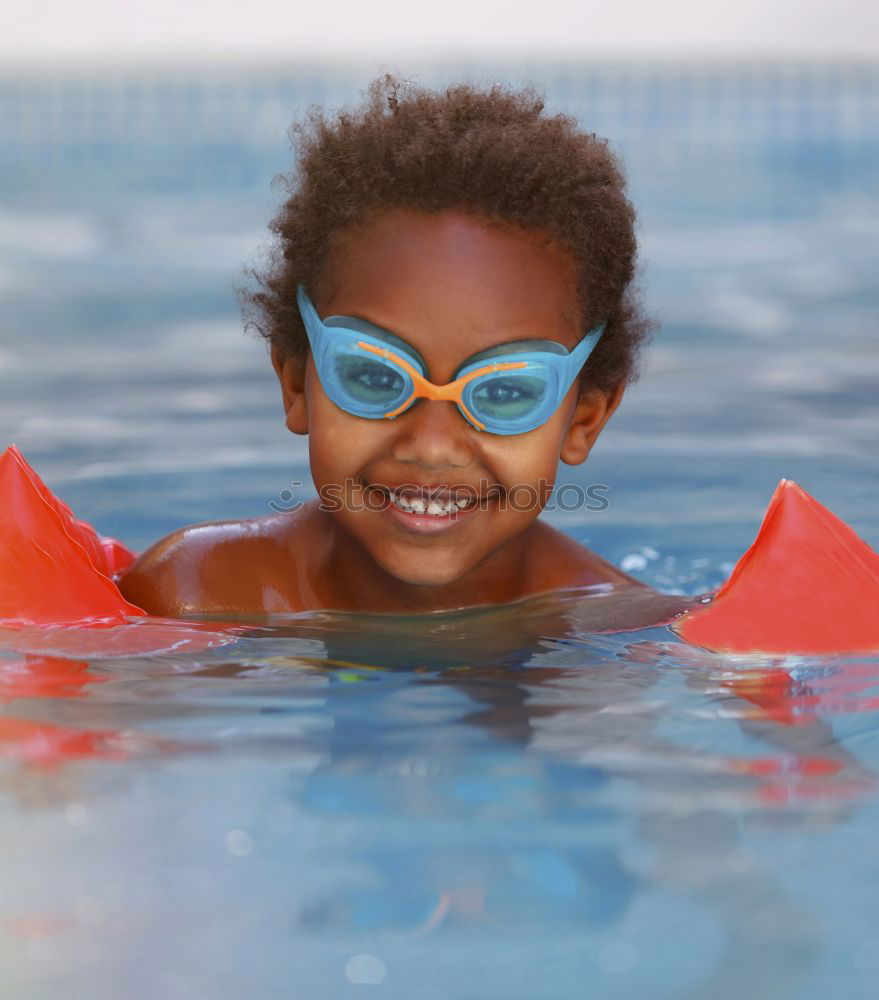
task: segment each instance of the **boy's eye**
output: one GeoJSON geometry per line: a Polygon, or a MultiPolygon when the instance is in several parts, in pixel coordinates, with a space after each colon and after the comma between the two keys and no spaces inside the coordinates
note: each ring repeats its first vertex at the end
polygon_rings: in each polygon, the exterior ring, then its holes
{"type": "Polygon", "coordinates": [[[351,396],[363,403],[386,403],[397,399],[403,391],[405,385],[403,376],[388,365],[366,359],[347,357],[336,357],[336,373],[345,389],[351,396]]]}
{"type": "Polygon", "coordinates": [[[546,387],[544,380],[530,376],[523,376],[515,378],[494,378],[482,381],[474,390],[473,401],[485,415],[504,418],[514,418],[531,412],[543,399],[546,387]]]}

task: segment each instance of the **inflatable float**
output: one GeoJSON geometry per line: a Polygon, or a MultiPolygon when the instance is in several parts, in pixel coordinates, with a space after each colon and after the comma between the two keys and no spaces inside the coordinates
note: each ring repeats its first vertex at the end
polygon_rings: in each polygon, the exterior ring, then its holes
{"type": "MultiPolygon", "coordinates": [[[[879,650],[879,556],[854,531],[791,481],[783,480],[773,496],[754,542],[738,562],[725,584],[701,605],[670,624],[680,638],[696,647],[724,653],[798,654],[859,653],[879,650]]],[[[90,525],[75,518],[71,510],[45,486],[14,445],[0,456],[0,644],[9,648],[10,629],[74,625],[97,629],[149,621],[149,629],[126,629],[109,644],[111,655],[149,651],[163,647],[187,652],[234,640],[236,629],[208,625],[171,623],[152,618],[124,599],[113,579],[135,559],[135,554],[116,540],[101,537],[90,525]]]]}
{"type": "Polygon", "coordinates": [[[879,555],[845,523],[790,480],[782,480],[773,494],[754,542],[739,560],[728,579],[703,607],[687,613],[671,626],[677,634],[691,644],[726,653],[750,653],[835,654],[879,651],[879,555]]]}
{"type": "Polygon", "coordinates": [[[118,541],[100,536],[88,523],[76,519],[69,507],[47,488],[14,445],[0,454],[0,647],[33,649],[35,628],[53,653],[86,657],[140,655],[163,652],[194,652],[234,641],[241,628],[148,617],[144,610],[126,601],[113,580],[135,560],[136,554],[118,541]]]}
{"type": "MultiPolygon", "coordinates": [[[[13,445],[0,455],[0,647],[7,651],[22,650],[22,659],[0,659],[0,707],[18,699],[82,698],[88,688],[108,678],[89,669],[93,658],[199,652],[234,642],[242,628],[153,618],[124,598],[113,580],[135,560],[136,554],[118,541],[100,536],[89,524],[76,519],[69,507],[49,490],[13,445]],[[36,650],[51,651],[49,655],[34,654],[36,650]]],[[[0,714],[0,755],[49,771],[77,758],[121,759],[131,751],[131,733],[76,728],[0,714]]],[[[159,752],[166,748],[166,741],[139,735],[140,751],[159,752]]]]}

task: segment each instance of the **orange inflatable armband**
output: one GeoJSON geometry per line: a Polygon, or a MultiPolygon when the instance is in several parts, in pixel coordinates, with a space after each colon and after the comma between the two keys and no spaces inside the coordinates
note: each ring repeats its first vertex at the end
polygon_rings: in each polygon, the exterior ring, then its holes
{"type": "MultiPolygon", "coordinates": [[[[140,608],[126,601],[112,578],[132,563],[136,555],[118,541],[100,536],[89,524],[76,520],[69,508],[47,488],[13,445],[0,455],[0,647],[25,653],[53,651],[59,656],[79,661],[99,657],[153,655],[171,650],[181,653],[193,653],[234,642],[244,629],[238,625],[150,617],[140,608]]],[[[0,676],[0,703],[4,679],[0,676]]]]}
{"type": "Polygon", "coordinates": [[[687,613],[673,625],[674,631],[689,643],[720,652],[795,653],[799,654],[856,653],[879,650],[879,555],[846,524],[790,480],[782,480],[772,497],[754,543],[741,558],[709,605],[687,613]]]}
{"type": "Polygon", "coordinates": [[[110,577],[131,563],[136,556],[117,541],[102,538],[88,524],[76,520],[69,508],[50,491],[31,468],[15,446],[10,446],[0,457],[0,620],[7,624],[46,624],[98,620],[105,624],[121,624],[127,616],[145,614],[141,609],[125,601],[110,577]]]}

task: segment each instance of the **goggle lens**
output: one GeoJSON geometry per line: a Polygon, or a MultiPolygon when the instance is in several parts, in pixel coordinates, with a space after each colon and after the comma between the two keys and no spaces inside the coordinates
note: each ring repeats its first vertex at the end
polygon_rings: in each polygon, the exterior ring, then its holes
{"type": "Polygon", "coordinates": [[[407,380],[399,369],[386,362],[350,355],[337,355],[335,359],[335,371],[338,383],[348,397],[362,406],[374,406],[389,409],[402,395],[406,387],[407,380]]]}
{"type": "Polygon", "coordinates": [[[475,415],[490,421],[512,421],[519,420],[538,410],[546,397],[547,381],[543,378],[523,374],[481,378],[476,383],[470,394],[470,403],[475,415]]]}

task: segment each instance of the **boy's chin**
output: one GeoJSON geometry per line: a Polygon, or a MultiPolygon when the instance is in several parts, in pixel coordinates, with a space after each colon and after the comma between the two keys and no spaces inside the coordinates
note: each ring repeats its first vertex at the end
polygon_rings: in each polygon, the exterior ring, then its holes
{"type": "Polygon", "coordinates": [[[410,557],[399,559],[390,558],[381,561],[380,565],[391,576],[401,582],[412,586],[441,588],[452,586],[465,575],[469,567],[454,563],[444,563],[426,555],[423,560],[414,560],[410,557]]]}

